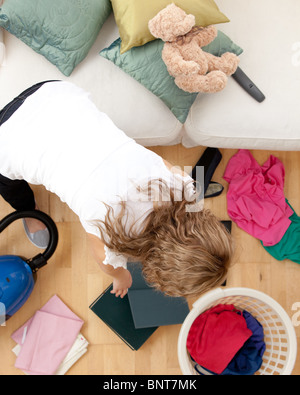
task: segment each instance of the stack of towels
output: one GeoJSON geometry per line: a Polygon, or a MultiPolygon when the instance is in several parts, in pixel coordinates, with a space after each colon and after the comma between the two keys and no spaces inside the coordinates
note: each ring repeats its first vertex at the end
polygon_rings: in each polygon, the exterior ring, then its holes
{"type": "Polygon", "coordinates": [[[59,297],[55,295],[39,310],[20,328],[12,334],[12,339],[18,344],[12,349],[16,356],[15,367],[22,370],[25,374],[32,375],[64,375],[76,361],[87,352],[88,342],[80,332],[84,322],[76,315],[63,303],[59,297]]]}

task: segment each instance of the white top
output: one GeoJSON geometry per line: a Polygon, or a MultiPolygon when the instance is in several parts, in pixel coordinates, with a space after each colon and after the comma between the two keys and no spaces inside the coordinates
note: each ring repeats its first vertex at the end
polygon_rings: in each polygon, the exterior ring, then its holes
{"type": "MultiPolygon", "coordinates": [[[[46,189],[54,193],[77,214],[85,230],[89,233],[100,237],[99,220],[104,220],[107,210],[104,203],[111,205],[117,214],[119,208],[118,203],[120,199],[125,200],[130,211],[130,219],[126,225],[127,226],[137,221],[137,226],[141,225],[143,221],[153,208],[153,200],[145,200],[145,196],[137,192],[135,187],[146,183],[152,179],[162,178],[170,186],[181,195],[183,190],[187,200],[192,200],[195,191],[192,178],[174,174],[167,169],[161,157],[137,143],[114,125],[107,115],[99,111],[89,98],[88,93],[68,82],[49,82],[25,100],[24,104],[0,127],[0,174],[12,179],[23,179],[31,184],[44,185],[46,189]]],[[[105,247],[106,257],[104,263],[117,267],[126,267],[127,259],[123,256],[116,254],[105,247]]]]}

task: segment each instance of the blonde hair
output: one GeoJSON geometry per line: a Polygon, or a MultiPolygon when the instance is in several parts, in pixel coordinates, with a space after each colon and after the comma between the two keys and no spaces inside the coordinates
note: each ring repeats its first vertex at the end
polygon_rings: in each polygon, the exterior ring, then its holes
{"type": "Polygon", "coordinates": [[[114,210],[106,204],[108,210],[104,221],[101,221],[104,226],[104,231],[109,238],[105,237],[101,228],[102,238],[108,248],[129,258],[137,258],[142,264],[144,277],[150,285],[170,296],[177,297],[196,297],[209,290],[222,284],[226,279],[232,253],[232,241],[229,233],[221,222],[210,211],[205,209],[194,212],[187,209],[191,204],[196,203],[196,195],[194,201],[187,201],[184,197],[179,201],[175,199],[174,192],[164,184],[161,180],[157,180],[161,191],[168,189],[169,201],[160,201],[148,215],[144,221],[142,230],[138,233],[134,228],[135,223],[131,225],[129,232],[125,233],[124,218],[128,221],[129,217],[125,201],[120,201],[121,209],[118,215],[114,217],[114,210]]]}

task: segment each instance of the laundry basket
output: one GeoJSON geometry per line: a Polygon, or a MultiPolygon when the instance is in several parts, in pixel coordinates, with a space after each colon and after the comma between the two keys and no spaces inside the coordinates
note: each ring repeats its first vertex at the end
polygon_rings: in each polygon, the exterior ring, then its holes
{"type": "Polygon", "coordinates": [[[254,290],[246,288],[217,288],[201,297],[195,302],[192,309],[183,324],[179,335],[178,344],[178,357],[181,370],[184,375],[192,375],[197,374],[186,346],[187,339],[189,331],[195,319],[203,312],[219,304],[233,304],[237,308],[241,310],[246,310],[260,322],[264,329],[266,349],[263,358],[263,364],[256,374],[261,375],[291,375],[295,364],[297,352],[297,342],[295,330],[289,317],[283,308],[273,299],[264,293],[254,290]]]}

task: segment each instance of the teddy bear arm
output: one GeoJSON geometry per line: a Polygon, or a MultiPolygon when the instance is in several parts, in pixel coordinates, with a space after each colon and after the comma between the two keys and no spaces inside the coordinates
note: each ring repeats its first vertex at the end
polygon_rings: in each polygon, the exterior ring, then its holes
{"type": "Polygon", "coordinates": [[[211,25],[204,28],[197,34],[196,39],[199,46],[202,47],[207,45],[211,43],[217,37],[218,33],[218,32],[215,26],[211,25]]]}
{"type": "Polygon", "coordinates": [[[175,77],[180,74],[193,74],[198,73],[199,69],[199,65],[193,61],[186,61],[182,56],[179,50],[174,46],[166,44],[163,49],[162,54],[162,58],[166,65],[170,74],[175,77]]]}

